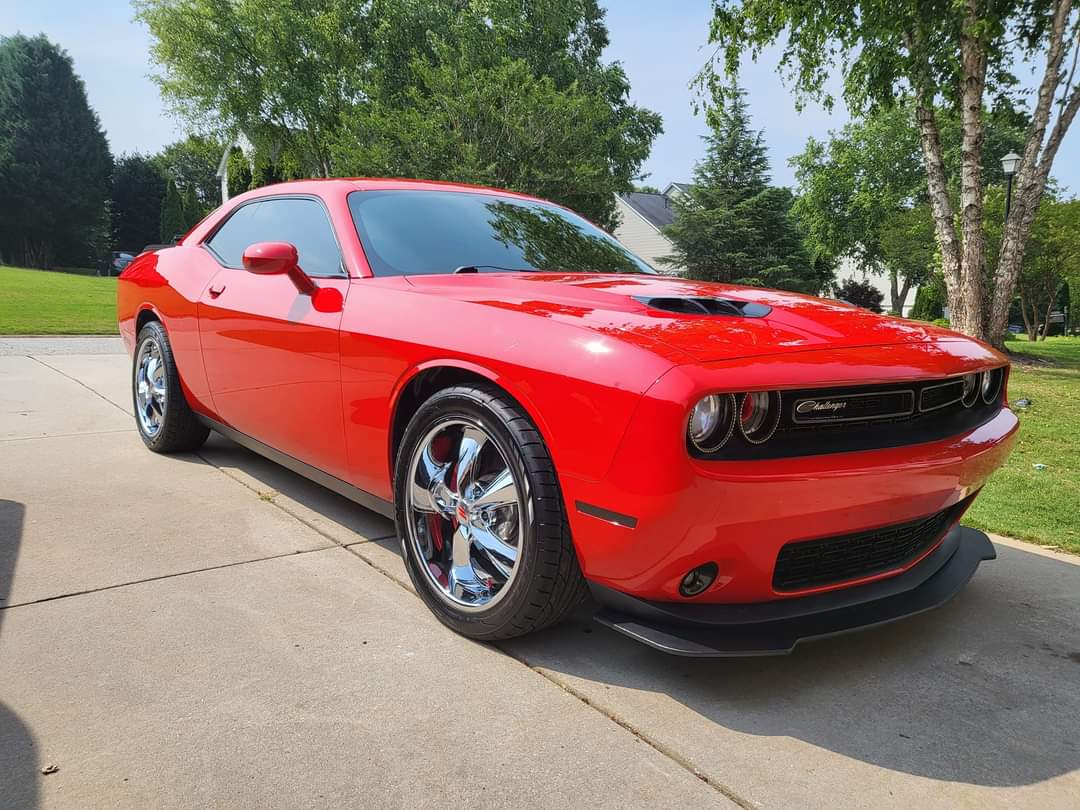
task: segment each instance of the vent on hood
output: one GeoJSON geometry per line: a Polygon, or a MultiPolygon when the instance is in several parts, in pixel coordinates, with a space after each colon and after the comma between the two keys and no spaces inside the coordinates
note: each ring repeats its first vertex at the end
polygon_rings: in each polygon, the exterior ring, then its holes
{"type": "Polygon", "coordinates": [[[643,297],[635,297],[635,300],[651,308],[680,314],[759,318],[767,316],[771,311],[771,307],[762,304],[729,299],[698,297],[643,297]]]}

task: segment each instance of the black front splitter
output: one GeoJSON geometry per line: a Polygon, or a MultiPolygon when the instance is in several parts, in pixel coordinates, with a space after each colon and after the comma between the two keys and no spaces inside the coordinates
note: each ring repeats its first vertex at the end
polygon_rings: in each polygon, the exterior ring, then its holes
{"type": "Polygon", "coordinates": [[[860,586],[810,596],[743,605],[649,602],[590,582],[593,595],[602,606],[595,616],[597,621],[632,638],[669,654],[697,657],[739,657],[788,654],[801,642],[875,627],[937,608],[949,601],[967,584],[982,561],[996,559],[996,552],[988,537],[980,531],[958,526],[953,528],[934,552],[915,567],[895,577],[860,586]]]}

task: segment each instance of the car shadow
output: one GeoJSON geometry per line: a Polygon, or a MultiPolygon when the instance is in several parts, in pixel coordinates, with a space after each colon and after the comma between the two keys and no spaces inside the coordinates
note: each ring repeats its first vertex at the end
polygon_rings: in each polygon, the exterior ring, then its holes
{"type": "MultiPolygon", "coordinates": [[[[39,766],[34,737],[28,727],[12,709],[0,701],[0,788],[3,806],[21,810],[38,807],[39,766]]],[[[25,506],[15,501],[0,499],[0,656],[3,652],[3,625],[25,522],[25,506]]],[[[10,671],[11,663],[0,657],[0,672],[10,671]]]]}
{"type": "Polygon", "coordinates": [[[507,651],[548,672],[645,733],[661,728],[669,745],[674,738],[703,740],[723,729],[750,735],[794,738],[835,753],[890,770],[940,780],[986,786],[1027,786],[1080,768],[1080,689],[1080,566],[998,544],[999,560],[983,565],[964,593],[942,609],[874,630],[800,645],[791,656],[749,659],[686,659],[664,655],[593,623],[584,611],[562,626],[506,644],[507,651]],[[666,696],[670,701],[650,701],[633,692],[666,696]],[[664,718],[650,716],[652,706],[661,708],[664,718]]]}
{"type": "MultiPolygon", "coordinates": [[[[662,654],[591,621],[592,605],[585,605],[557,628],[498,645],[507,653],[545,671],[608,712],[647,734],[662,727],[668,744],[706,748],[730,743],[714,741],[719,732],[793,738],[832,752],[893,771],[941,780],[992,787],[1030,785],[1080,768],[1080,691],[1074,687],[1080,680],[1080,565],[998,544],[999,559],[982,565],[970,584],[954,601],[939,610],[869,631],[800,645],[791,656],[749,659],[685,659],[662,654]],[[650,702],[641,695],[665,698],[650,702]]],[[[374,514],[216,435],[206,454],[329,519],[360,531],[374,514]]],[[[400,546],[394,538],[371,543],[397,556],[400,546]]]]}

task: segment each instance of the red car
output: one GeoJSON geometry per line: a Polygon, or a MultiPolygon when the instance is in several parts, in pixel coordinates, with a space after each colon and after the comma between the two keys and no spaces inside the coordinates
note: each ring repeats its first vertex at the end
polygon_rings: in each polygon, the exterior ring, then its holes
{"type": "Polygon", "coordinates": [[[1007,363],[1002,354],[962,335],[808,296],[661,277],[612,238],[566,208],[516,193],[451,184],[394,180],[325,180],[272,185],[229,201],[175,245],[137,258],[121,275],[118,297],[120,331],[134,358],[132,384],[139,433],[154,452],[192,451],[214,430],[397,521],[407,566],[420,597],[447,626],[476,639],[504,639],[554,624],[592,592],[601,622],[660,649],[692,656],[786,653],[799,641],[894,620],[944,603],[995,553],[987,537],[957,522],[1013,445],[1018,422],[1006,403],[1007,363]]]}

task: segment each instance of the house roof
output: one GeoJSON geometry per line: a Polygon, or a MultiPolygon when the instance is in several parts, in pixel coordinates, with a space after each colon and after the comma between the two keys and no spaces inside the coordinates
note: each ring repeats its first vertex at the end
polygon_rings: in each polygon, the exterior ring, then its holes
{"type": "Polygon", "coordinates": [[[655,227],[662,228],[673,223],[675,218],[675,213],[671,206],[670,199],[661,194],[638,192],[621,193],[620,197],[632,208],[655,227]]]}
{"type": "Polygon", "coordinates": [[[664,191],[664,194],[670,197],[673,190],[680,193],[687,193],[691,190],[691,185],[687,183],[671,182],[664,191]]]}

